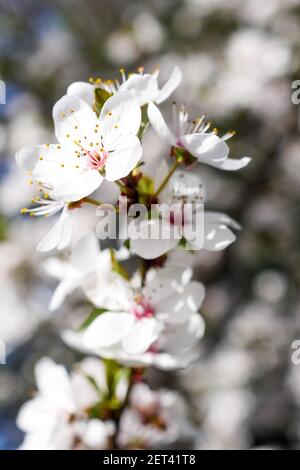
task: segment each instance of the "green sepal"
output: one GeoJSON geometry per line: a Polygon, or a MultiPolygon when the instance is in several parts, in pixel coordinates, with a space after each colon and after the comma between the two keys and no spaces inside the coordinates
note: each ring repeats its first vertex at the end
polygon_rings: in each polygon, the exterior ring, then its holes
{"type": "Polygon", "coordinates": [[[104,103],[113,95],[102,88],[98,87],[100,88],[95,88],[95,112],[99,115],[102,109],[104,104],[104,103]]]}

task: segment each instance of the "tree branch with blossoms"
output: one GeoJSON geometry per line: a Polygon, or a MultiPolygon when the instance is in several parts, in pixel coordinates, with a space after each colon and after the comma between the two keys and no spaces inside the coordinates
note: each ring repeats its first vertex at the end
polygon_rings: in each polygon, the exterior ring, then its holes
{"type": "MultiPolygon", "coordinates": [[[[233,136],[233,131],[221,136],[205,122],[204,116],[191,121],[185,108],[173,104],[173,126],[168,126],[158,106],[169,97],[181,82],[182,73],[176,66],[168,81],[160,88],[158,82],[158,69],[151,75],[142,70],[127,77],[122,69],[120,81],[103,81],[99,79],[71,84],[66,93],[53,107],[53,118],[57,143],[22,149],[16,155],[17,164],[36,186],[39,194],[23,212],[35,216],[60,215],[51,229],[38,244],[37,251],[67,250],[69,258],[49,257],[42,263],[46,272],[59,280],[50,303],[50,310],[55,311],[79,287],[94,307],[80,325],[62,331],[61,336],[67,345],[82,353],[84,358],[69,371],[45,357],[37,363],[35,371],[38,388],[36,396],[22,406],[18,416],[18,425],[25,433],[22,449],[80,449],[145,448],[157,445],[157,441],[170,442],[173,427],[192,434],[183,397],[171,390],[152,390],[147,383],[146,372],[150,365],[163,370],[183,369],[199,358],[199,343],[205,333],[205,323],[199,311],[205,295],[205,287],[193,278],[192,268],[171,262],[173,250],[223,250],[236,240],[233,230],[240,226],[226,214],[206,210],[204,184],[196,169],[205,164],[224,171],[237,171],[249,164],[250,158],[229,159],[228,139],[233,136]],[[127,235],[113,242],[111,248],[101,249],[95,233],[80,227],[80,235],[75,237],[76,214],[88,204],[119,216],[126,215],[125,222],[120,219],[118,228],[127,235]],[[150,125],[170,147],[170,157],[161,159],[154,174],[150,175],[143,169],[144,160],[142,140],[150,125]],[[117,186],[122,197],[112,205],[99,201],[96,193],[104,181],[117,186]],[[139,260],[138,270],[124,268],[132,256],[139,260]]],[[[103,233],[97,229],[98,238],[104,238],[103,233]]]]}

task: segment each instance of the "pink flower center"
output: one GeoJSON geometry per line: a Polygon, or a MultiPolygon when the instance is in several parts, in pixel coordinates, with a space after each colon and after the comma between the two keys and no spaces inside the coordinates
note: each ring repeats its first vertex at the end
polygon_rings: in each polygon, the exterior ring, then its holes
{"type": "Polygon", "coordinates": [[[102,148],[98,149],[96,148],[86,153],[87,163],[88,168],[93,169],[98,171],[103,169],[106,161],[110,153],[106,151],[102,148]]]}
{"type": "Polygon", "coordinates": [[[144,299],[139,299],[135,304],[132,309],[132,312],[136,318],[136,319],[149,318],[154,316],[154,308],[144,299]]]}

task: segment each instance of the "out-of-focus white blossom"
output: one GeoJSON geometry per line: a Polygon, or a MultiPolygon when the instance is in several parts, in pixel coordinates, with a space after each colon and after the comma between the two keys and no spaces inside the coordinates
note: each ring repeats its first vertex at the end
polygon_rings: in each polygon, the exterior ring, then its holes
{"type": "MultiPolygon", "coordinates": [[[[66,342],[72,347],[88,352],[92,352],[101,356],[114,358],[122,363],[134,365],[155,365],[160,368],[167,369],[182,367],[193,360],[197,354],[194,348],[204,334],[204,323],[202,317],[197,312],[204,298],[204,289],[201,283],[190,281],[191,273],[181,268],[172,267],[150,273],[147,277],[145,286],[141,289],[132,289],[129,284],[127,294],[123,299],[119,297],[120,306],[118,310],[109,310],[101,314],[89,325],[85,331],[77,333],[66,330],[63,336],[66,342]]],[[[100,283],[98,289],[102,288],[100,283]]]]}
{"type": "Polygon", "coordinates": [[[38,390],[37,395],[21,407],[17,419],[17,426],[26,433],[25,437],[20,449],[25,450],[64,450],[77,448],[102,449],[109,448],[109,440],[116,430],[113,421],[103,421],[96,419],[89,419],[88,410],[99,402],[107,389],[104,367],[100,360],[89,358],[84,359],[74,371],[69,375],[64,367],[57,364],[49,358],[45,357],[38,361],[35,367],[35,374],[38,390]]]}
{"type": "Polygon", "coordinates": [[[165,390],[152,391],[146,384],[141,383],[134,386],[131,393],[129,406],[124,411],[120,422],[120,426],[117,438],[118,445],[122,448],[136,449],[143,448],[154,448],[169,445],[179,440],[187,441],[192,439],[195,435],[195,429],[188,420],[187,409],[186,405],[182,397],[176,392],[165,390]]]}

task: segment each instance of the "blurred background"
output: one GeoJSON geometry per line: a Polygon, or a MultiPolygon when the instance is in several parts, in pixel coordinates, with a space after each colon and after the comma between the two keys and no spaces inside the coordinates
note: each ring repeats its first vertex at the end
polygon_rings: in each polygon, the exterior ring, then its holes
{"type": "MultiPolygon", "coordinates": [[[[292,81],[300,78],[300,0],[209,0],[54,0],[50,1],[0,0],[0,78],[6,82],[6,104],[0,104],[0,339],[7,344],[7,365],[0,365],[0,449],[15,449],[23,438],[15,426],[15,416],[20,404],[27,399],[33,385],[32,367],[39,356],[46,354],[63,363],[70,364],[76,356],[59,339],[58,331],[73,313],[74,307],[83,308],[81,299],[76,297],[55,315],[49,316],[48,304],[54,285],[43,273],[41,254],[35,253],[36,244],[54,221],[27,218],[18,214],[35,193],[15,164],[14,154],[23,146],[53,141],[51,110],[71,82],[92,77],[115,78],[121,66],[130,72],[143,65],[148,73],[160,64],[162,83],[176,63],[182,68],[184,79],[175,94],[178,101],[186,103],[195,117],[204,113],[222,132],[233,128],[238,132],[230,142],[233,157],[251,156],[253,160],[250,166],[240,172],[227,174],[207,167],[201,169],[210,208],[226,212],[238,220],[243,226],[237,242],[224,252],[191,254],[184,256],[194,267],[197,278],[207,285],[207,295],[201,312],[207,322],[207,333],[201,345],[201,360],[187,370],[162,378],[158,372],[151,372],[155,382],[164,380],[185,395],[197,429],[192,447],[199,449],[300,448],[300,367],[291,363],[292,342],[300,336],[300,162],[299,107],[291,103],[292,81]]],[[[148,132],[144,142],[144,154],[150,167],[164,152],[164,146],[154,133],[148,132]]],[[[83,223],[94,225],[94,210],[85,212],[83,223]]],[[[114,196],[101,188],[108,199],[114,196]]],[[[170,100],[162,106],[168,112],[170,100]]],[[[174,255],[180,260],[181,252],[174,255]]]]}

